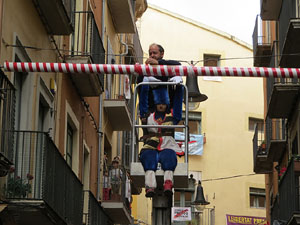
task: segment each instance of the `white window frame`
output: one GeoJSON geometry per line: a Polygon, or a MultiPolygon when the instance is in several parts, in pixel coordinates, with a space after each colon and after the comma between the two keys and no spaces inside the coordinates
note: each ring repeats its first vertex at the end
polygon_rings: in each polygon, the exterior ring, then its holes
{"type": "Polygon", "coordinates": [[[67,127],[68,123],[70,124],[73,130],[73,140],[72,163],[72,169],[77,176],[79,176],[79,121],[78,121],[74,112],[68,102],[66,100],[65,124],[65,132],[64,157],[66,160],[66,153],[67,131],[67,127]]]}

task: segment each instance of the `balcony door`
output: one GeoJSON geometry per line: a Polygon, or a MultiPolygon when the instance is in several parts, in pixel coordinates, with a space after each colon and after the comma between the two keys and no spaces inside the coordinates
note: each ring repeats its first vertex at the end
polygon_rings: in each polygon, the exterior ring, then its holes
{"type": "MultiPolygon", "coordinates": [[[[33,141],[34,133],[28,132],[33,130],[33,117],[32,119],[33,111],[33,89],[34,77],[30,73],[18,72],[14,72],[14,83],[16,90],[15,115],[14,140],[13,144],[14,152],[14,158],[15,172],[11,175],[16,179],[20,179],[24,182],[28,182],[28,178],[33,174],[31,163],[32,165],[32,156],[33,150],[32,145],[33,141]]],[[[20,47],[15,49],[14,54],[14,59],[12,59],[16,62],[29,62],[31,61],[24,48],[20,47]]],[[[16,36],[16,45],[22,46],[20,41],[16,36]]]]}

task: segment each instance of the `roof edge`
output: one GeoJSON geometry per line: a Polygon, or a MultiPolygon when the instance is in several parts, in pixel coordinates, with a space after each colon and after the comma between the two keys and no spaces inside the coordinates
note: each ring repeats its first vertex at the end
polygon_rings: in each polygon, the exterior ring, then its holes
{"type": "Polygon", "coordinates": [[[212,27],[211,27],[200,22],[183,16],[174,12],[167,10],[156,5],[148,3],[148,8],[155,10],[167,15],[183,21],[202,28],[208,31],[216,34],[232,41],[250,50],[253,50],[253,46],[244,41],[230,34],[212,27]]]}

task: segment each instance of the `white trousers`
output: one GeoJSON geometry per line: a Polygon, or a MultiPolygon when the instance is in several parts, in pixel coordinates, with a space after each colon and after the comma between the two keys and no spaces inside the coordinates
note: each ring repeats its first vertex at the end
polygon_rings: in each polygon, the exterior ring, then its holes
{"type": "MultiPolygon", "coordinates": [[[[155,172],[150,170],[147,170],[145,173],[145,184],[146,188],[155,188],[157,187],[156,176],[155,172]]],[[[164,183],[166,180],[170,180],[173,182],[171,183],[175,183],[173,181],[173,176],[174,172],[170,170],[166,170],[168,171],[164,171],[164,183]]]]}

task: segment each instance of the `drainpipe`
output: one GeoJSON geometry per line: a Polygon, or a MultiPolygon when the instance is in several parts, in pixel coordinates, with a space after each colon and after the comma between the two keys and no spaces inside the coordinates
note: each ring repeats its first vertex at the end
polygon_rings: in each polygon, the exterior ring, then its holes
{"type": "MultiPolygon", "coordinates": [[[[120,34],[120,41],[121,45],[125,46],[125,52],[121,54],[119,54],[119,64],[122,64],[122,57],[127,55],[128,53],[128,45],[124,42],[123,42],[122,38],[123,40],[123,34],[120,34]]],[[[120,155],[121,150],[119,149],[121,148],[120,145],[121,145],[120,138],[121,134],[120,136],[120,131],[118,131],[117,138],[118,141],[117,146],[117,155],[120,155]]],[[[120,97],[121,94],[121,75],[119,75],[119,87],[118,91],[120,97]]],[[[123,92],[122,94],[124,94],[124,89],[123,92]]],[[[124,139],[124,134],[123,137],[124,139]]]]}
{"type": "Polygon", "coordinates": [[[102,1],[102,19],[101,23],[102,33],[102,42],[104,42],[105,28],[105,2],[107,1],[103,0],[102,1]]]}
{"type": "MultiPolygon", "coordinates": [[[[100,181],[101,175],[100,177],[101,171],[101,162],[102,144],[103,133],[102,128],[102,115],[103,101],[102,94],[100,94],[99,97],[99,116],[98,135],[98,166],[97,171],[98,169],[97,182],[97,198],[98,202],[100,199],[100,191],[101,179],[100,181]]],[[[105,27],[105,0],[102,0],[102,19],[101,23],[102,33],[101,38],[102,36],[102,43],[104,43],[105,27]]]]}
{"type": "MultiPolygon", "coordinates": [[[[3,1],[5,0],[0,0],[0,36],[2,39],[2,26],[3,14],[3,10],[4,6],[3,8],[4,2],[3,1]]],[[[2,41],[0,43],[0,50],[1,52],[2,41]]]]}

